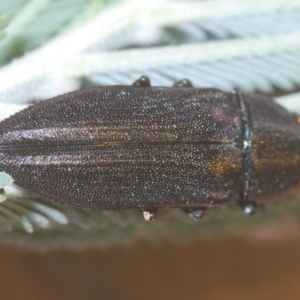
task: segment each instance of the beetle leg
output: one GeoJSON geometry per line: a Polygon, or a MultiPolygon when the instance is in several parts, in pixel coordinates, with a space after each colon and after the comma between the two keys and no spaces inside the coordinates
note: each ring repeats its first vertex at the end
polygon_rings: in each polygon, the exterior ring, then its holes
{"type": "Polygon", "coordinates": [[[193,86],[190,80],[186,79],[185,79],[178,81],[174,83],[173,87],[193,87],[193,86]]]}
{"type": "Polygon", "coordinates": [[[207,209],[208,208],[202,207],[198,207],[196,208],[184,208],[183,211],[189,215],[192,219],[196,221],[200,221],[204,215],[207,209]]]}
{"type": "Polygon", "coordinates": [[[238,202],[239,203],[237,204],[241,207],[245,214],[250,215],[252,215],[256,213],[257,209],[257,204],[255,202],[247,201],[242,201],[238,202]]]}
{"type": "Polygon", "coordinates": [[[141,211],[145,220],[148,221],[153,221],[155,220],[157,216],[158,210],[157,208],[145,208],[141,209],[141,211]]]}
{"type": "Polygon", "coordinates": [[[132,86],[141,87],[150,87],[151,85],[149,78],[147,76],[143,76],[141,77],[132,84],[132,86]]]}

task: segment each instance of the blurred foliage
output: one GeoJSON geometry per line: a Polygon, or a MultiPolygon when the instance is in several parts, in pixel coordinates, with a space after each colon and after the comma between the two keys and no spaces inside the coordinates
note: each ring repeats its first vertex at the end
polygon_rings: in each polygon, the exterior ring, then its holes
{"type": "Polygon", "coordinates": [[[7,25],[8,25],[10,20],[8,16],[4,15],[1,11],[0,9],[0,40],[6,37],[5,32],[4,30],[7,25]]]}
{"type": "Polygon", "coordinates": [[[0,65],[6,64],[14,58],[22,56],[27,52],[46,43],[50,39],[54,37],[70,27],[85,21],[99,11],[99,9],[105,5],[107,1],[101,0],[91,0],[87,1],[79,0],[28,0],[2,0],[0,6],[7,15],[9,15],[12,21],[10,25],[7,29],[7,36],[0,44],[0,65]]]}

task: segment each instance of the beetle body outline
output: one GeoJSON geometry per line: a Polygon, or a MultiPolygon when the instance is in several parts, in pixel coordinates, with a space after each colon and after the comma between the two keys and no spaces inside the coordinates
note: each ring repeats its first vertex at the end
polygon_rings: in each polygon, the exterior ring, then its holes
{"type": "Polygon", "coordinates": [[[200,219],[207,208],[236,202],[249,214],[255,212],[256,204],[271,201],[298,187],[300,179],[300,126],[297,118],[269,98],[213,89],[194,89],[188,80],[179,81],[171,88],[151,87],[148,77],[142,77],[131,86],[119,86],[92,88],[62,95],[27,108],[0,123],[0,170],[10,174],[19,185],[38,194],[72,206],[100,210],[141,209],[148,220],[154,219],[159,208],[166,207],[180,207],[196,220],[200,219]]]}

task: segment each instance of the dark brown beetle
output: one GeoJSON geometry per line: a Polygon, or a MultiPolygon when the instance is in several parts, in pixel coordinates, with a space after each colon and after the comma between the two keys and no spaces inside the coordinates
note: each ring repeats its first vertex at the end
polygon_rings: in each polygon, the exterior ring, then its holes
{"type": "Polygon", "coordinates": [[[141,209],[146,219],[153,219],[159,207],[181,207],[195,219],[200,219],[206,208],[237,202],[248,213],[253,213],[257,203],[271,201],[298,187],[300,179],[300,131],[299,118],[277,104],[271,98],[226,92],[214,89],[194,89],[188,80],[177,82],[173,88],[150,87],[149,78],[143,77],[130,86],[116,86],[93,88],[62,95],[30,107],[3,121],[0,125],[0,170],[11,175],[17,184],[29,190],[71,206],[100,210],[141,209]]]}

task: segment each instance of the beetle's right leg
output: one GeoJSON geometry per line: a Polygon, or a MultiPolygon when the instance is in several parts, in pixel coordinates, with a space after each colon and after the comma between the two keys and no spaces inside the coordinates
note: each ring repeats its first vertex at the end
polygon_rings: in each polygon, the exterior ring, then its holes
{"type": "Polygon", "coordinates": [[[207,209],[206,207],[199,207],[195,208],[184,208],[183,211],[189,215],[192,219],[196,221],[200,221],[204,215],[207,209]]]}
{"type": "Polygon", "coordinates": [[[239,201],[238,204],[244,212],[244,213],[248,215],[252,215],[256,213],[257,209],[257,204],[255,202],[247,201],[241,200],[243,201],[239,201]]]}
{"type": "Polygon", "coordinates": [[[154,221],[157,217],[158,209],[156,208],[144,208],[142,209],[141,210],[141,211],[145,220],[148,221],[154,221]]]}

